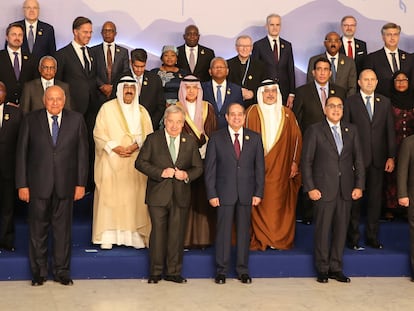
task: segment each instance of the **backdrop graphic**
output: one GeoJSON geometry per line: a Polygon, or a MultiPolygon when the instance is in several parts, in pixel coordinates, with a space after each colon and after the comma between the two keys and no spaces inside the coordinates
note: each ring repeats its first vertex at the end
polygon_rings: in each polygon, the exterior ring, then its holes
{"type": "MultiPolygon", "coordinates": [[[[199,27],[201,35],[200,43],[214,49],[217,56],[229,58],[235,55],[234,44],[235,38],[241,34],[248,34],[255,40],[263,37],[267,34],[264,26],[266,17],[270,12],[282,15],[282,27],[281,36],[292,43],[297,73],[297,85],[304,83],[308,60],[311,56],[323,52],[323,38],[328,31],[340,31],[340,19],[345,15],[353,15],[358,19],[357,37],[367,42],[369,52],[379,49],[382,45],[380,30],[383,24],[390,21],[400,24],[402,28],[400,47],[408,52],[414,52],[414,32],[413,21],[414,0],[318,0],[314,1],[304,0],[256,0],[252,1],[228,0],[211,0],[207,1],[195,0],[140,0],[74,0],[68,1],[40,0],[40,19],[53,25],[55,29],[58,49],[62,47],[72,40],[71,24],[75,17],[81,15],[88,17],[92,20],[94,33],[90,45],[101,43],[100,28],[106,20],[112,20],[117,25],[118,31],[117,42],[129,49],[140,47],[145,48],[150,55],[147,67],[150,69],[159,65],[160,48],[165,44],[180,45],[184,42],[182,36],[185,26],[195,24],[199,27]]],[[[4,40],[5,30],[10,22],[22,19],[22,1],[1,1],[0,8],[3,17],[0,26],[0,40],[4,40]]]]}

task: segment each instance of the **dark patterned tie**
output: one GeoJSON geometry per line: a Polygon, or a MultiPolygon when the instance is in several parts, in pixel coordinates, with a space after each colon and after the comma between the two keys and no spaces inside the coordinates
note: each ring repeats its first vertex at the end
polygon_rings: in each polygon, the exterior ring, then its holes
{"type": "Polygon", "coordinates": [[[82,47],[81,48],[83,54],[84,64],[84,68],[87,74],[88,73],[90,72],[90,63],[88,58],[86,54],[86,47],[84,46],[82,47]]]}
{"type": "Polygon", "coordinates": [[[108,84],[111,84],[112,65],[112,59],[111,44],[108,44],[107,49],[107,72],[108,84]]]}
{"type": "Polygon", "coordinates": [[[34,40],[33,25],[28,26],[30,27],[29,33],[28,36],[28,45],[30,53],[32,53],[34,44],[34,40]]]}
{"type": "Polygon", "coordinates": [[[18,55],[18,52],[13,52],[14,56],[14,58],[13,67],[16,79],[17,80],[19,80],[20,72],[20,67],[18,55]]]}
{"type": "Polygon", "coordinates": [[[235,133],[234,135],[235,135],[234,145],[234,149],[236,156],[237,159],[239,159],[241,151],[239,139],[238,140],[239,133],[235,133]]]}
{"type": "Polygon", "coordinates": [[[56,145],[59,131],[58,118],[58,116],[57,115],[53,115],[51,118],[53,119],[52,126],[52,136],[53,144],[56,145]]]}
{"type": "Polygon", "coordinates": [[[277,65],[279,61],[278,50],[277,40],[273,40],[274,44],[273,50],[274,56],[274,58],[277,65]]]}

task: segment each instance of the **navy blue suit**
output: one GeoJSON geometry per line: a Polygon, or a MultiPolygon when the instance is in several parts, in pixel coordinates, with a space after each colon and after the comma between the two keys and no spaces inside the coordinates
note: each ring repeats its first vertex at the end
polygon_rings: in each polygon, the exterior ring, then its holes
{"type": "MultiPolygon", "coordinates": [[[[29,52],[28,42],[26,34],[26,25],[25,20],[21,20],[16,22],[22,25],[24,29],[24,33],[22,49],[25,53],[31,54],[33,56],[38,60],[45,55],[49,55],[54,56],[56,49],[56,45],[54,29],[50,24],[40,21],[37,22],[37,29],[32,29],[35,34],[35,40],[32,53],[29,52]]],[[[7,41],[5,46],[7,46],[7,41]]]]}
{"type": "Polygon", "coordinates": [[[253,196],[262,198],[264,189],[264,154],[261,136],[255,132],[243,127],[243,143],[239,159],[237,159],[228,127],[225,127],[213,133],[208,143],[205,161],[205,179],[207,199],[219,198],[220,205],[217,209],[216,261],[217,269],[217,274],[227,274],[230,261],[231,241],[231,233],[234,216],[236,212],[237,242],[237,260],[236,269],[239,276],[248,272],[248,259],[250,240],[250,229],[252,200],[253,196]]]}
{"type": "Polygon", "coordinates": [[[294,94],[295,90],[295,74],[293,54],[291,43],[279,37],[280,47],[279,61],[276,63],[271,45],[267,36],[262,39],[255,42],[253,46],[252,58],[258,59],[265,63],[267,71],[267,78],[277,81],[283,98],[283,103],[286,103],[289,94],[294,94]]]}
{"type": "Polygon", "coordinates": [[[243,105],[243,100],[241,88],[239,85],[232,83],[227,80],[227,86],[224,99],[223,97],[223,104],[220,110],[218,108],[215,97],[215,92],[213,89],[212,81],[202,82],[203,95],[203,99],[211,104],[214,108],[217,119],[218,128],[222,128],[227,126],[227,122],[225,118],[226,111],[229,104],[234,103],[238,103],[243,105]]]}

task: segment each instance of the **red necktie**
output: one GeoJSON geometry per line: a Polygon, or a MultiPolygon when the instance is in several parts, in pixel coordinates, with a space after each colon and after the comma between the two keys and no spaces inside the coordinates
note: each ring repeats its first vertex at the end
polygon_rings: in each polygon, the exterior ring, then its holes
{"type": "Polygon", "coordinates": [[[348,43],[348,57],[353,58],[353,54],[352,45],[351,43],[353,42],[349,40],[348,43]]]}
{"type": "Polygon", "coordinates": [[[238,139],[239,134],[237,133],[235,133],[234,148],[237,160],[238,159],[239,159],[241,151],[240,144],[239,140],[238,139]]]}

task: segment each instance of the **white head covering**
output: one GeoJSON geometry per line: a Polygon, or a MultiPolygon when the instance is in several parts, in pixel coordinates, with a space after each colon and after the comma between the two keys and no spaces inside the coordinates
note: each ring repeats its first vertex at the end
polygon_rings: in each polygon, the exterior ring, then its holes
{"type": "Polygon", "coordinates": [[[186,96],[187,96],[186,87],[188,85],[196,85],[198,89],[198,93],[195,104],[196,106],[195,111],[194,122],[200,132],[204,134],[203,115],[203,109],[202,105],[203,91],[201,85],[200,80],[194,76],[190,75],[186,75],[181,82],[178,94],[178,98],[180,102],[184,108],[186,113],[188,113],[187,103],[186,96]]]}
{"type": "Polygon", "coordinates": [[[266,155],[274,145],[281,121],[283,108],[282,105],[282,97],[278,85],[275,81],[271,80],[263,80],[261,85],[258,89],[257,94],[257,99],[258,105],[262,113],[265,129],[262,129],[262,136],[266,155]],[[275,103],[270,105],[263,102],[263,93],[266,87],[276,87],[277,92],[276,101],[275,103]]]}
{"type": "Polygon", "coordinates": [[[136,140],[139,145],[143,142],[143,138],[141,136],[141,126],[140,117],[141,117],[139,108],[138,95],[138,84],[136,80],[130,76],[123,76],[119,81],[116,94],[118,102],[119,103],[124,117],[127,123],[129,131],[129,134],[133,136],[136,140]],[[135,96],[130,104],[126,104],[124,101],[124,89],[123,91],[125,85],[135,85],[136,91],[135,96]]]}

